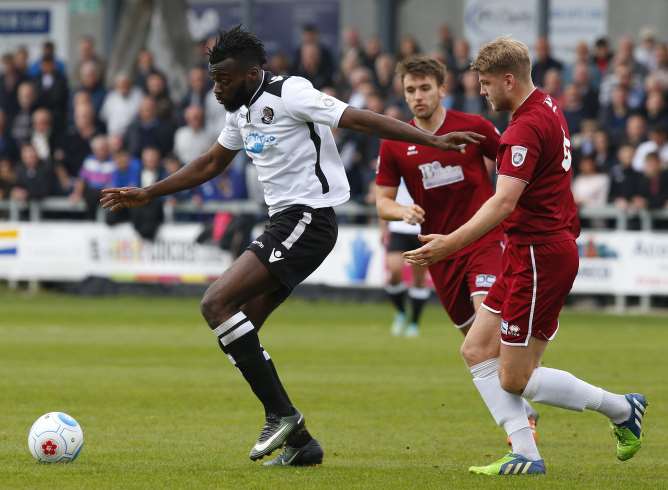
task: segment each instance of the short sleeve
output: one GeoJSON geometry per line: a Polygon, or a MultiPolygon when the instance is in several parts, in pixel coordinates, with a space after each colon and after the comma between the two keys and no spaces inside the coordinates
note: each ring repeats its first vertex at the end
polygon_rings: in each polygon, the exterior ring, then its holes
{"type": "Polygon", "coordinates": [[[239,129],[236,122],[238,116],[236,112],[232,113],[227,113],[225,126],[218,137],[217,141],[222,146],[230,150],[239,150],[243,148],[243,140],[239,129]]]}
{"type": "Polygon", "coordinates": [[[481,150],[484,156],[492,160],[496,160],[500,142],[500,134],[497,128],[489,121],[481,117],[481,123],[478,131],[487,138],[481,143],[481,150]]]}
{"type": "Polygon", "coordinates": [[[540,154],[540,143],[539,138],[535,131],[525,124],[518,125],[505,132],[502,139],[498,165],[499,170],[497,174],[513,177],[522,180],[528,184],[532,181],[535,170],[540,154]]]}
{"type": "Polygon", "coordinates": [[[400,186],[401,175],[396,161],[390,147],[391,144],[387,141],[383,140],[381,143],[379,153],[376,172],[376,184],[381,186],[396,187],[400,186]]]}
{"type": "Polygon", "coordinates": [[[282,97],[285,108],[294,118],[306,122],[313,122],[325,125],[333,128],[337,127],[340,119],[348,104],[315,89],[309,81],[301,77],[291,77],[284,82],[282,89],[282,97]]]}

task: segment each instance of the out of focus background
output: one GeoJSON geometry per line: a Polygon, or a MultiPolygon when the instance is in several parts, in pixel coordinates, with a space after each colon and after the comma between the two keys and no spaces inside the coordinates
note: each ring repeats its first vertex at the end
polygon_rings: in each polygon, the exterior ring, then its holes
{"type": "MultiPolygon", "coordinates": [[[[574,293],[597,296],[595,305],[613,303],[616,307],[661,305],[668,292],[668,241],[661,232],[668,226],[668,31],[668,3],[661,0],[644,0],[641,5],[620,0],[523,0],[515,2],[471,0],[263,0],[229,1],[103,0],[41,1],[0,1],[0,220],[0,278],[12,284],[103,279],[115,283],[206,283],[243,249],[266,216],[255,172],[246,156],[240,153],[228,172],[201,186],[128,213],[108,214],[96,206],[101,187],[149,184],[177,170],[212,145],[224,124],[225,110],[214,100],[206,69],[206,52],[217,31],[242,23],[263,38],[270,56],[268,67],[273,73],[305,76],[318,88],[354,105],[406,120],[410,118],[394,68],[397,61],[419,52],[439,58],[448,67],[446,107],[487,116],[503,132],[508,116],[491,112],[479,95],[477,78],[468,65],[481,43],[508,33],[526,42],[533,52],[533,81],[561,103],[572,137],[575,174],[573,189],[586,231],[580,241],[583,261],[574,293]]],[[[335,129],[336,140],[352,187],[352,202],[338,210],[343,232],[333,255],[307,282],[336,287],[380,288],[384,281],[383,255],[374,208],[374,171],[379,139],[335,129]]],[[[97,282],[95,287],[108,290],[110,286],[97,282]]]]}

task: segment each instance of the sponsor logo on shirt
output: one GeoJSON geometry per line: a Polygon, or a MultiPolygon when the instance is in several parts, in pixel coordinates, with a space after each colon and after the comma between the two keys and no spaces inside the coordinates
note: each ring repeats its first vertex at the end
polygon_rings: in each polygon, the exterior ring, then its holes
{"type": "Polygon", "coordinates": [[[277,141],[275,137],[270,135],[254,131],[249,133],[246,137],[244,141],[244,146],[246,150],[251,153],[262,153],[265,148],[275,145],[277,141]]]}
{"type": "Polygon", "coordinates": [[[329,95],[323,94],[321,97],[321,101],[322,105],[327,108],[331,108],[334,107],[335,103],[335,99],[329,95]]]}
{"type": "Polygon", "coordinates": [[[434,162],[423,164],[418,166],[422,176],[422,180],[424,189],[429,189],[452,184],[464,180],[464,175],[462,167],[458,165],[449,165],[444,167],[439,161],[432,161],[434,162]]]}
{"type": "Polygon", "coordinates": [[[476,275],[475,283],[476,287],[488,288],[492,287],[496,279],[496,275],[484,274],[476,275]]]}
{"type": "Polygon", "coordinates": [[[270,124],[273,122],[274,116],[274,111],[271,107],[265,106],[262,110],[262,114],[261,121],[265,124],[270,124]]]}
{"type": "Polygon", "coordinates": [[[511,162],[513,166],[518,167],[524,163],[527,152],[527,148],[522,146],[517,145],[511,147],[511,162]]]}
{"type": "Polygon", "coordinates": [[[415,145],[411,145],[407,147],[407,151],[406,155],[409,156],[417,155],[418,153],[418,152],[415,145]]]}
{"type": "Polygon", "coordinates": [[[258,240],[255,240],[251,242],[252,244],[257,246],[262,249],[264,248],[264,244],[258,240]]]}

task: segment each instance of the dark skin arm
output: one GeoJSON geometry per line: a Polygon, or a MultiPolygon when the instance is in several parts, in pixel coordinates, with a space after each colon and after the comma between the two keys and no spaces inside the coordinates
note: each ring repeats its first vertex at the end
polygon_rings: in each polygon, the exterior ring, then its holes
{"type": "Polygon", "coordinates": [[[100,201],[102,207],[116,212],[121,209],[142,206],[155,198],[195,187],[213,178],[225,170],[236,154],[238,150],[229,150],[216,142],[208,151],[168,177],[150,186],[144,188],[130,187],[103,189],[100,201]]]}
{"type": "Polygon", "coordinates": [[[466,144],[477,144],[484,140],[485,136],[472,132],[453,132],[443,135],[435,135],[422,130],[411,125],[383,115],[367,110],[363,110],[347,107],[339,120],[339,127],[376,135],[384,139],[399,140],[422,145],[430,146],[445,150],[463,151],[466,144]]]}

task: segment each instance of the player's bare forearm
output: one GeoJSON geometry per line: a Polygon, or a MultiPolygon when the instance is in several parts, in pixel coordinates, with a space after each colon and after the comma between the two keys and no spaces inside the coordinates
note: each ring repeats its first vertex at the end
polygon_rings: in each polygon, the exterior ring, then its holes
{"type": "Polygon", "coordinates": [[[215,142],[211,149],[206,153],[195,159],[170,176],[145,188],[151,199],[162,196],[176,193],[185,190],[190,189],[210,180],[225,170],[238,151],[227,149],[215,142]]]}
{"type": "Polygon", "coordinates": [[[403,219],[404,210],[404,206],[398,203],[394,200],[386,197],[380,197],[376,199],[376,206],[379,217],[384,220],[389,221],[399,221],[403,219]]]}
{"type": "Polygon", "coordinates": [[[483,204],[470,220],[449,235],[456,252],[483,236],[506,219],[511,214],[514,209],[514,203],[509,203],[502,197],[495,194],[483,204]]]}
{"type": "Polygon", "coordinates": [[[353,130],[369,134],[373,134],[385,139],[406,141],[412,143],[436,147],[446,150],[462,150],[464,144],[478,143],[486,138],[482,135],[472,132],[455,132],[444,135],[435,135],[393,118],[367,110],[362,110],[349,107],[343,113],[339,122],[339,127],[353,130]]]}

